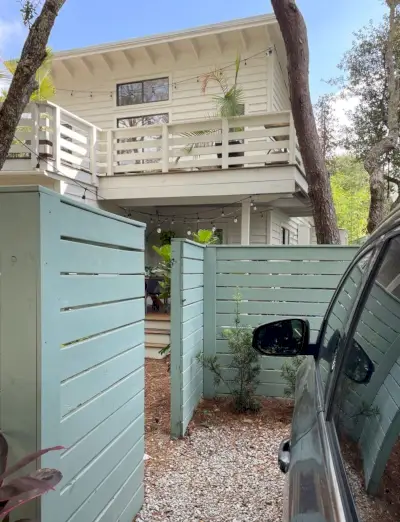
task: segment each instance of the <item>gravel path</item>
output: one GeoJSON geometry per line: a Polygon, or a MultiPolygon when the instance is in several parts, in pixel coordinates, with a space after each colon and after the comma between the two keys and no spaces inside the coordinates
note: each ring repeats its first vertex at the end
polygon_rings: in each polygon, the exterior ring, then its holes
{"type": "Polygon", "coordinates": [[[277,455],[279,444],[289,431],[290,407],[278,404],[275,408],[268,403],[261,414],[247,418],[246,416],[230,416],[215,405],[201,410],[190,429],[191,436],[170,443],[169,448],[162,453],[162,465],[155,464],[157,459],[148,461],[146,468],[146,490],[145,503],[137,518],[138,522],[168,521],[179,522],[276,522],[282,519],[282,498],[284,478],[277,465],[277,455]]]}

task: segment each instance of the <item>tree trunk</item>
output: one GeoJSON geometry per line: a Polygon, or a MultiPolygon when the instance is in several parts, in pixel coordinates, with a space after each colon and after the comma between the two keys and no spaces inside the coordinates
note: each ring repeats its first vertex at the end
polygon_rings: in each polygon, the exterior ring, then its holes
{"type": "Polygon", "coordinates": [[[399,80],[396,74],[396,65],[394,53],[394,43],[398,27],[398,17],[396,13],[397,8],[400,4],[400,0],[387,0],[387,4],[390,8],[389,25],[389,34],[386,54],[387,68],[388,91],[389,95],[388,106],[388,134],[370,150],[365,159],[364,166],[370,177],[370,191],[371,197],[367,228],[368,232],[372,233],[383,219],[385,211],[385,199],[384,164],[386,160],[387,154],[396,148],[398,144],[399,134],[399,125],[398,110],[400,99],[400,89],[399,80]]]}
{"type": "Polygon", "coordinates": [[[2,169],[13,140],[16,129],[24,109],[29,101],[31,96],[37,85],[35,77],[37,71],[43,62],[46,56],[46,48],[50,33],[53,27],[56,18],[61,8],[66,0],[46,0],[40,14],[31,27],[23,48],[21,55],[6,98],[0,109],[0,170],[2,169]]]}
{"type": "Polygon", "coordinates": [[[332,196],[331,188],[314,117],[309,88],[309,53],[307,31],[304,19],[294,0],[271,0],[273,8],[281,30],[285,44],[288,61],[288,72],[292,112],[306,174],[313,211],[317,240],[318,244],[340,244],[340,238],[332,196]]]}

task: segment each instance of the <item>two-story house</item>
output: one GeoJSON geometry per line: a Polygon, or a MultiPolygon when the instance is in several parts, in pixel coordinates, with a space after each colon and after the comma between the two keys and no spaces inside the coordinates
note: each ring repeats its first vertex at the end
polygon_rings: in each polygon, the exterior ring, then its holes
{"type": "Polygon", "coordinates": [[[56,91],[53,103],[28,107],[7,162],[1,174],[1,183],[12,183],[40,182],[69,195],[117,212],[127,211],[133,217],[148,224],[146,264],[151,265],[156,261],[151,246],[159,242],[160,231],[174,230],[176,237],[189,237],[198,228],[216,228],[224,243],[263,244],[309,244],[312,240],[308,191],[290,108],[284,44],[274,15],[265,15],[182,31],[55,53],[53,65],[53,73],[56,91]],[[233,81],[236,56],[240,56],[238,83],[243,93],[243,115],[230,120],[219,117],[213,96],[221,92],[217,84],[210,84],[204,94],[201,88],[204,75],[213,69],[221,69],[229,84],[233,81]]]}

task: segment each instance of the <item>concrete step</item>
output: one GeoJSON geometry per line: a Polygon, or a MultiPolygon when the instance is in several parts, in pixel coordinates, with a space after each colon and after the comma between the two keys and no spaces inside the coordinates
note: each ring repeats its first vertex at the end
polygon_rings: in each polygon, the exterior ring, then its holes
{"type": "Polygon", "coordinates": [[[147,329],[145,331],[145,344],[152,343],[160,344],[164,346],[170,343],[170,336],[169,332],[161,330],[147,329]]]}

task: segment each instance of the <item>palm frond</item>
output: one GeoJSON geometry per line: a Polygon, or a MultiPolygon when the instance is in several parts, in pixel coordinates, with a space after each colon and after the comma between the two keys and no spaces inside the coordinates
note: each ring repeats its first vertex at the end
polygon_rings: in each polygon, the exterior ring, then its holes
{"type": "MultiPolygon", "coordinates": [[[[46,56],[42,64],[39,68],[36,74],[36,79],[39,85],[38,89],[34,91],[31,97],[31,101],[42,101],[51,99],[55,93],[55,86],[51,74],[51,70],[53,55],[51,48],[47,48],[46,52],[46,56]]],[[[0,79],[4,78],[11,79],[15,73],[19,60],[17,59],[11,59],[3,62],[6,71],[0,72],[0,79]]],[[[7,92],[3,88],[0,95],[0,99],[5,99],[7,92]]]]}
{"type": "Polygon", "coordinates": [[[235,70],[234,87],[238,86],[237,85],[238,75],[239,73],[241,61],[241,57],[240,54],[237,54],[235,62],[235,70]]]}
{"type": "Polygon", "coordinates": [[[204,95],[210,82],[216,82],[219,86],[224,94],[228,91],[229,87],[228,86],[228,81],[224,72],[224,71],[219,68],[215,68],[215,69],[203,75],[201,79],[201,90],[204,95]]]}

